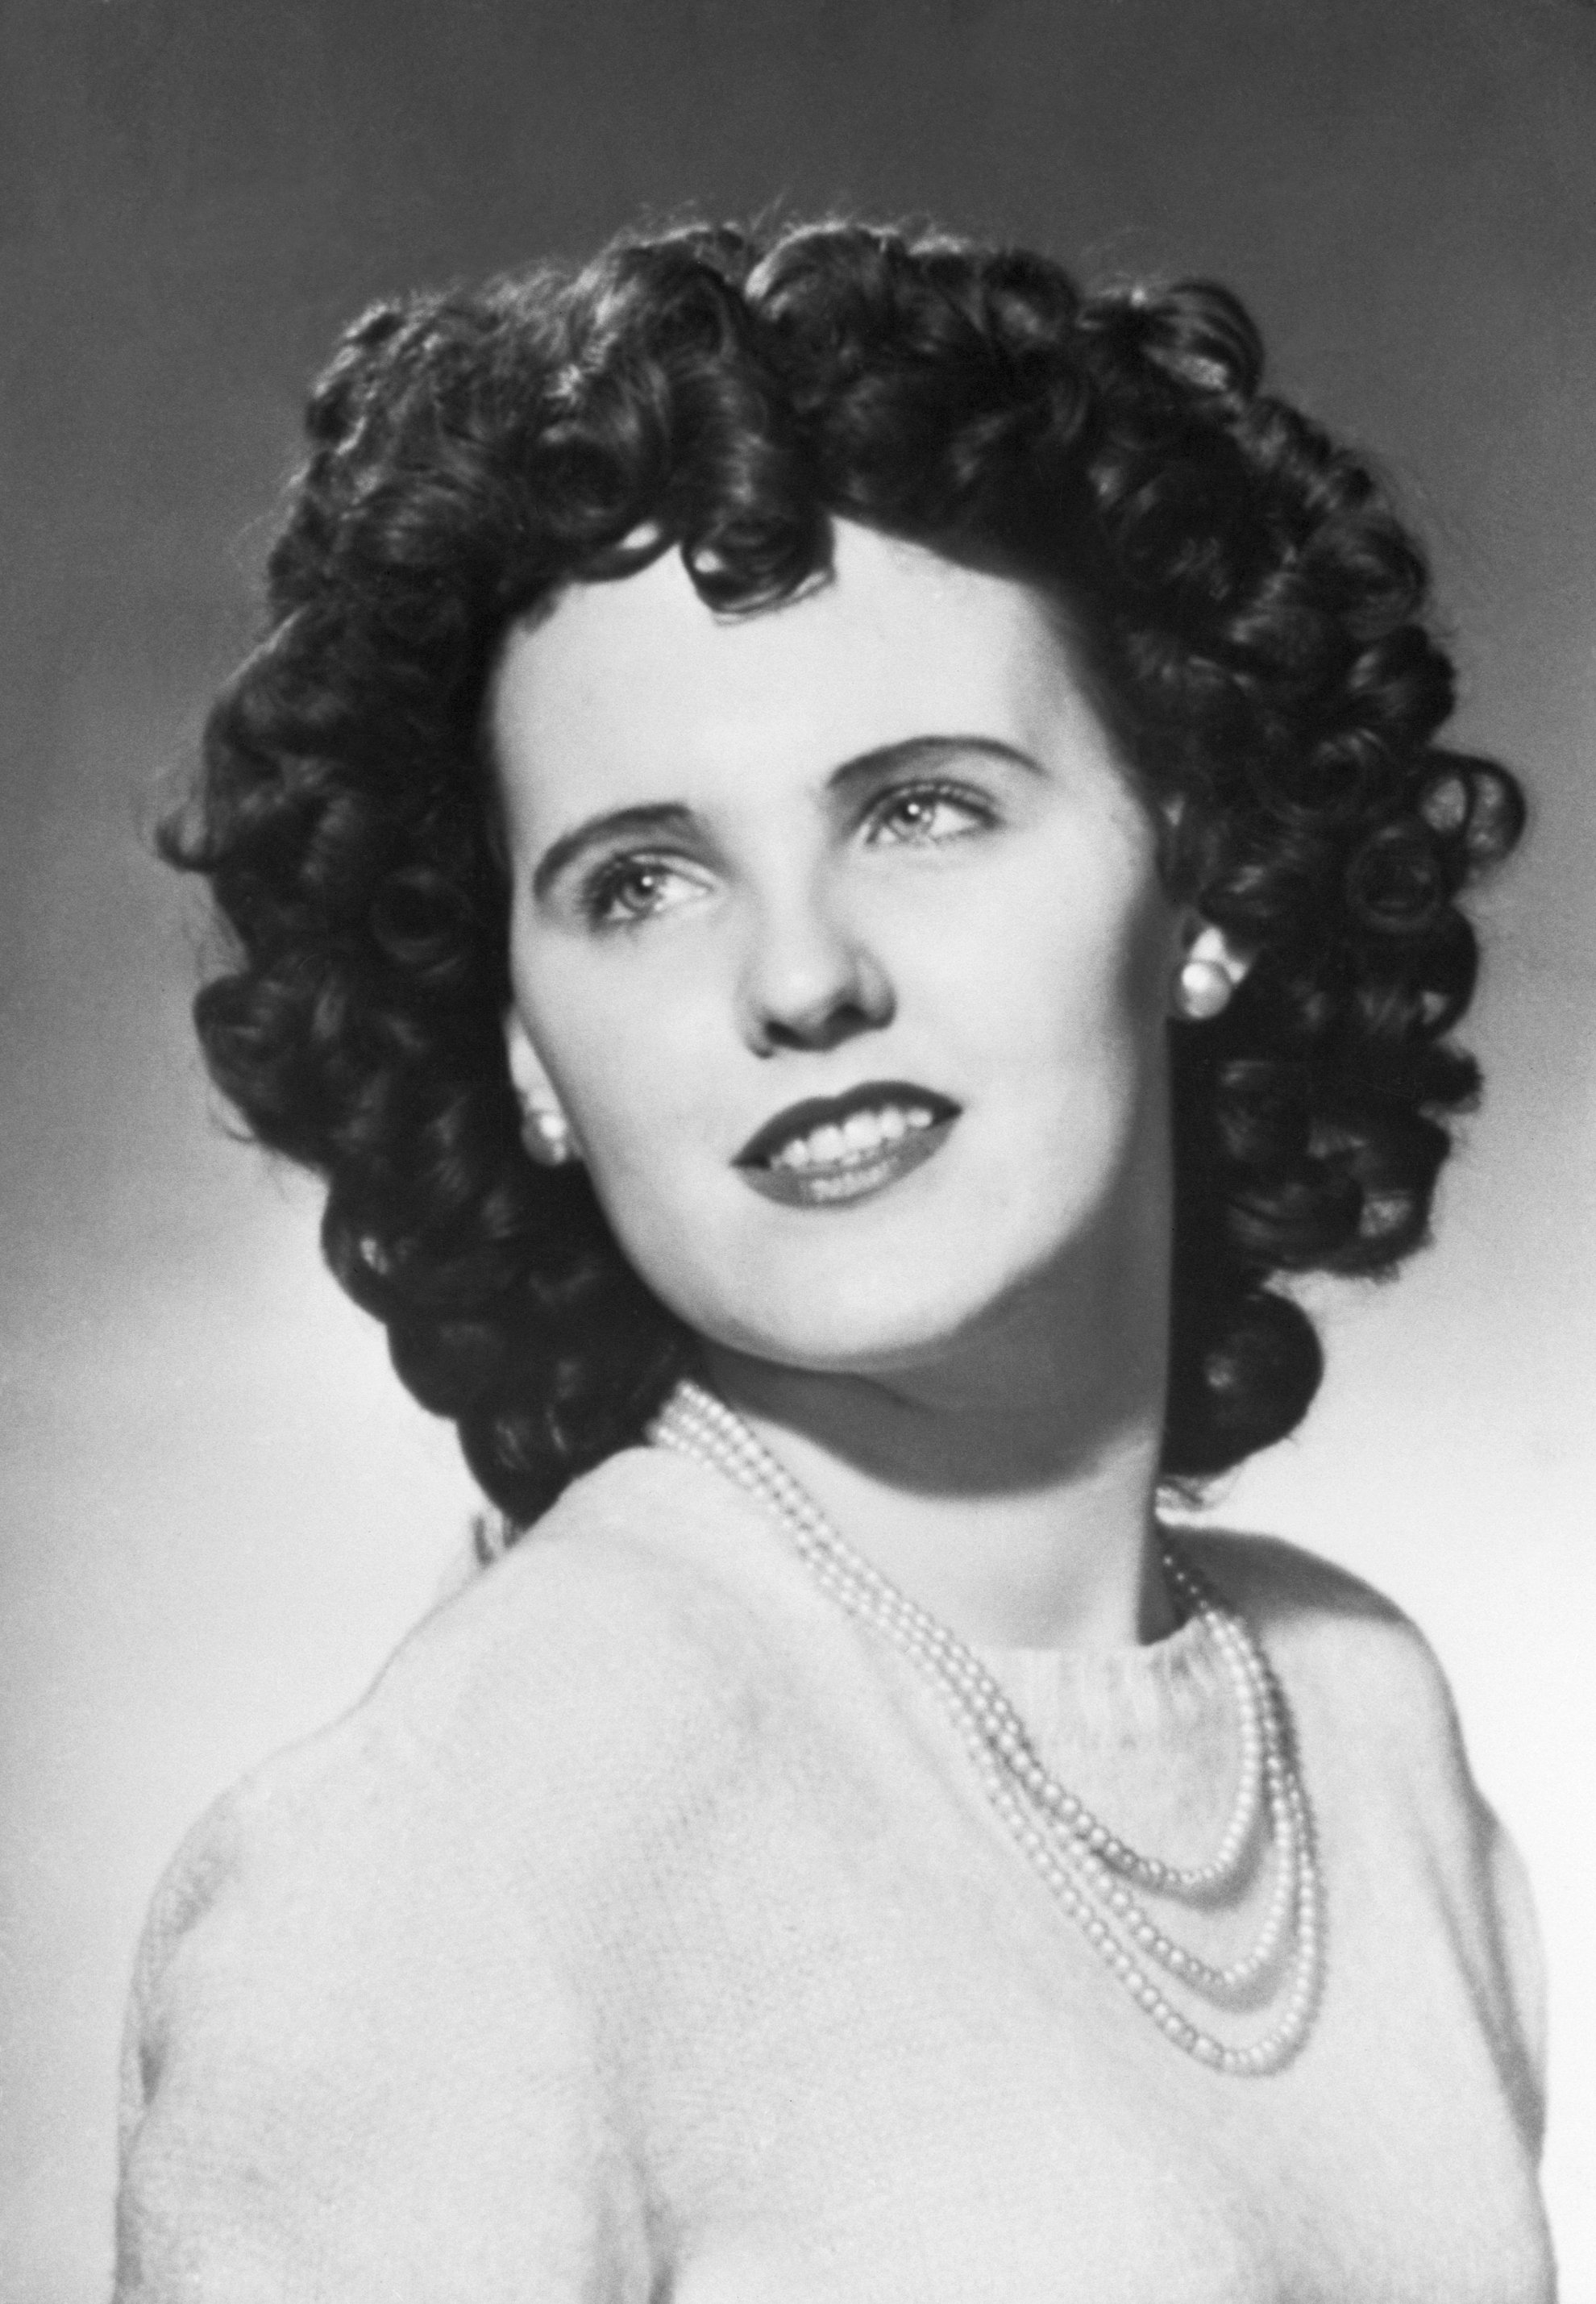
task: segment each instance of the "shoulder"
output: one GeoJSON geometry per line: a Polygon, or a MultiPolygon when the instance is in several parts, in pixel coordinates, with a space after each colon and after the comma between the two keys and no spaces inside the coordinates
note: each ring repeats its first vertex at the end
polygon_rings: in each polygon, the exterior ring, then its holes
{"type": "Polygon", "coordinates": [[[1260,1631],[1313,1641],[1346,1642],[1403,1655],[1423,1643],[1413,1623],[1397,1604],[1364,1580],[1320,1555],[1286,1540],[1255,1533],[1203,1529],[1178,1530],[1179,1547],[1192,1557],[1213,1587],[1260,1631]]]}
{"type": "Polygon", "coordinates": [[[1418,1627],[1386,1597],[1348,1572],[1289,1544],[1254,1536],[1203,1533],[1183,1540],[1213,1586],[1254,1630],[1287,1694],[1322,1835],[1343,1866],[1372,1884],[1419,1876],[1423,1884],[1406,1908],[1409,1919],[1441,1902],[1453,1949],[1468,1969],[1495,2039],[1506,2081],[1532,2139],[1538,2139],[1543,2113],[1544,1988],[1537,1928],[1527,1881],[1514,1844],[1474,1783],[1456,1707],[1441,1665],[1418,1627]]]}
{"type": "Polygon", "coordinates": [[[360,1709],[373,1722],[403,1718],[406,1735],[537,1741],[569,1753],[602,1730],[606,1747],[629,1736],[693,1740],[708,1712],[725,1707],[754,1669],[763,1614],[737,1570],[749,1546],[749,1504],[724,1480],[659,1449],[627,1449],[581,1479],[502,1556],[481,1570],[418,1625],[394,1655],[360,1709]]]}
{"type": "Polygon", "coordinates": [[[543,1520],[418,1625],[395,1654],[355,1716],[365,1732],[452,1756],[488,1780],[513,1778],[519,1800],[601,1798],[625,1811],[647,1792],[668,1810],[703,1794],[708,1779],[735,1772],[775,1711],[811,1704],[814,1649],[834,1630],[833,1611],[759,1506],[721,1474],[660,1448],[624,1450],[572,1486],[543,1520]]]}
{"type": "Polygon", "coordinates": [[[1399,1730],[1402,1749],[1411,1759],[1423,1753],[1449,1775],[1461,1770],[1462,1756],[1455,1710],[1443,1670],[1423,1633],[1397,1605],[1365,1581],[1314,1554],[1279,1539],[1252,1534],[1206,1532],[1185,1535],[1183,1543],[1220,1594],[1246,1620],[1281,1676],[1295,1705],[1332,1720],[1339,1733],[1376,1741],[1399,1730]]]}
{"type": "Polygon", "coordinates": [[[178,1938],[230,1908],[332,1927],[342,1905],[352,1942],[377,1897],[409,1898],[447,1922],[491,1899],[501,1914],[520,1909],[554,1934],[584,1910],[612,1910],[640,1869],[679,1851],[719,1778],[737,1774],[783,1664],[781,1631],[732,1569],[747,1546],[747,1504],[729,1485],[659,1451],[629,1450],[581,1481],[510,1552],[443,1603],[405,1639],[365,1698],[341,1720],[265,1763],[220,1800],[186,1840],[156,1896],[146,1957],[158,1965],[178,1938]]]}
{"type": "MultiPolygon", "coordinates": [[[[326,2293],[455,2294],[465,2246],[472,2265],[531,2266],[535,2286],[568,2292],[573,2266],[645,2257],[632,2094],[608,2086],[670,1955],[669,1917],[693,1883],[705,1771],[727,1764],[726,1699],[717,1665],[739,1639],[737,1598],[694,1549],[716,1504],[669,1464],[641,1457],[602,1469],[512,1553],[421,1624],[349,1716],[267,1764],[220,1801],[182,1849],[152,1908],[135,1980],[122,2063],[122,2296],[300,2291],[293,2268],[321,2267],[326,2293]]],[[[642,2294],[646,2267],[623,2283],[642,2294]]]]}

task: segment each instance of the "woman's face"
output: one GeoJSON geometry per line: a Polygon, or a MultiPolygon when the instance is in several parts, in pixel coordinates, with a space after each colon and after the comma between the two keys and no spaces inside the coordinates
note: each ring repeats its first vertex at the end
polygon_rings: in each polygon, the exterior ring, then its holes
{"type": "Polygon", "coordinates": [[[544,620],[511,634],[495,676],[491,720],[513,871],[511,1066],[523,1099],[562,1108],[616,1236],[654,1292],[709,1341],[790,1367],[869,1374],[928,1365],[1094,1266],[1125,1282],[1166,1251],[1169,1190],[1163,1018],[1186,927],[1155,873],[1155,832],[1073,673],[1054,618],[1031,588],[840,522],[832,580],[793,603],[738,620],[717,617],[700,601],[674,552],[629,580],[570,588],[544,620]]]}

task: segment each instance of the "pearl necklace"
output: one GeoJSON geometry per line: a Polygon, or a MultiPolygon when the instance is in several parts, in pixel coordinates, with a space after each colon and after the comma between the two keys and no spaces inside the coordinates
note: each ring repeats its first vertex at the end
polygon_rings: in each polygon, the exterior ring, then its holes
{"type": "Polygon", "coordinates": [[[1237,1705],[1241,1751],[1237,1798],[1213,1857],[1199,1866],[1177,1866],[1136,1851],[1047,1771],[1008,1695],[971,1648],[854,1551],[739,1416],[690,1378],[680,1383],[647,1430],[650,1441],[705,1464],[741,1486],[778,1519],[815,1580],[848,1613],[887,1637],[930,1682],[952,1718],[992,1804],[1062,1909],[1128,1995],[1170,2040],[1202,2063],[1240,2077],[1276,2072],[1296,2054],[1312,2022],[1322,1980],[1321,1896],[1310,1811],[1293,1754],[1284,1699],[1256,1640],[1163,1532],[1161,1561],[1171,1593],[1210,1632],[1237,1705]],[[1213,1965],[1173,1939],[1136,1897],[1136,1887],[1190,1903],[1212,1902],[1238,1881],[1254,1851],[1261,1815],[1267,1817],[1274,1872],[1262,1927],[1250,1950],[1227,1965],[1213,1965]],[[1195,1997],[1233,2008],[1279,1996],[1284,2003],[1271,2028],[1238,2046],[1220,2039],[1172,2003],[1153,1967],[1195,1997]]]}

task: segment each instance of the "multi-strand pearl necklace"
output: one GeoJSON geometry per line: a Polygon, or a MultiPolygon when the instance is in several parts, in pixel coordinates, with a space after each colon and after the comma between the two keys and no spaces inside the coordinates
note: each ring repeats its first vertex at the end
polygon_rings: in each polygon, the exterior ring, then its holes
{"type": "Polygon", "coordinates": [[[1242,2077],[1278,2071],[1298,2049],[1312,2022],[1322,1974],[1320,1891],[1308,1805],[1293,1756],[1283,1698],[1256,1641],[1164,1533],[1161,1559],[1169,1587],[1186,1614],[1199,1616],[1211,1636],[1236,1700],[1241,1750],[1236,1800],[1213,1857],[1199,1866],[1176,1866],[1136,1851],[1045,1769],[1013,1704],[973,1650],[852,1549],[741,1419],[699,1384],[683,1380],[649,1427],[649,1439],[727,1475],[774,1513],[819,1585],[849,1614],[887,1637],[931,1683],[952,1716],[992,1804],[1060,1904],[1134,2001],[1173,2043],[1201,2063],[1242,2077]],[[1262,1926],[1250,1951],[1216,1966],[1175,1941],[1144,1907],[1136,1889],[1195,1904],[1212,1902],[1242,1878],[1266,1813],[1274,1870],[1262,1926]],[[1267,2030],[1239,2045],[1228,2044],[1190,2018],[1170,1996],[1170,1985],[1224,2009],[1277,2000],[1280,2011],[1267,2030]]]}

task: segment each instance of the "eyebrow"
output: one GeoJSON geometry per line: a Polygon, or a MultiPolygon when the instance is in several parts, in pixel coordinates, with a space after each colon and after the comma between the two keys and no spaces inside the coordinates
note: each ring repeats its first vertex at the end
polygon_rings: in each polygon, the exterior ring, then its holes
{"type": "MultiPolygon", "coordinates": [[[[568,868],[587,851],[618,839],[640,836],[685,837],[700,828],[696,812],[680,801],[633,805],[588,818],[552,842],[533,869],[532,894],[541,900],[568,868]]],[[[844,792],[907,768],[936,767],[955,757],[983,756],[1039,775],[1044,773],[1034,757],[996,738],[973,734],[926,734],[872,749],[840,763],[826,779],[827,792],[844,792]]]]}
{"type": "Polygon", "coordinates": [[[585,852],[616,838],[640,835],[684,835],[696,827],[695,813],[682,803],[658,803],[629,807],[589,818],[552,842],[534,869],[531,885],[534,896],[541,899],[559,877],[585,852]]]}

